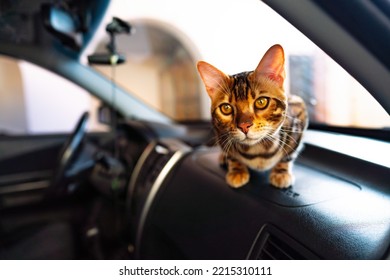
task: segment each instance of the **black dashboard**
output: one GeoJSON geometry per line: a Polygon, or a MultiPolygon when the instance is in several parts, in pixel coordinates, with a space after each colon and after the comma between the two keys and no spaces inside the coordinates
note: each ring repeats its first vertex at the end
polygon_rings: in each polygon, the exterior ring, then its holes
{"type": "MultiPolygon", "coordinates": [[[[293,187],[283,190],[272,188],[267,181],[267,174],[253,172],[250,183],[241,189],[230,189],[224,181],[225,171],[218,163],[219,148],[207,145],[194,146],[179,137],[172,137],[174,129],[162,136],[154,135],[143,145],[131,175],[126,194],[126,219],[129,225],[132,246],[134,246],[134,258],[139,259],[388,259],[390,240],[390,210],[389,168],[324,148],[308,142],[294,167],[296,182],[293,187]]],[[[151,126],[146,125],[149,134],[153,130],[151,126]]]]}

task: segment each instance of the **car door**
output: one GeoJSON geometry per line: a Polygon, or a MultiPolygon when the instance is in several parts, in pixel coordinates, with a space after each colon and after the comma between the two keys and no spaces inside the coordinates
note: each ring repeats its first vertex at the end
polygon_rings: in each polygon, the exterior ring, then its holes
{"type": "MultiPolygon", "coordinates": [[[[81,219],[80,211],[84,211],[82,204],[89,205],[83,200],[76,203],[73,198],[58,197],[54,199],[47,199],[45,195],[50,185],[53,175],[58,163],[60,152],[76,125],[78,120],[85,111],[90,113],[87,138],[93,138],[97,141],[106,135],[107,129],[94,120],[94,113],[99,105],[99,101],[81,88],[58,76],[51,72],[25,61],[4,56],[0,56],[0,125],[0,254],[0,258],[13,258],[8,252],[15,252],[14,245],[21,250],[23,236],[30,238],[34,236],[31,232],[39,232],[43,230],[50,233],[42,236],[45,239],[64,235],[57,232],[71,232],[69,224],[77,222],[81,219]],[[54,224],[54,231],[50,230],[54,224]]],[[[27,252],[23,252],[22,256],[29,258],[39,258],[39,256],[31,255],[27,252]]],[[[66,258],[74,258],[73,254],[66,254],[66,258]]],[[[53,258],[61,258],[64,256],[54,255],[53,258]]],[[[64,240],[52,244],[60,244],[64,240]]],[[[45,258],[51,258],[46,253],[45,258]]]]}

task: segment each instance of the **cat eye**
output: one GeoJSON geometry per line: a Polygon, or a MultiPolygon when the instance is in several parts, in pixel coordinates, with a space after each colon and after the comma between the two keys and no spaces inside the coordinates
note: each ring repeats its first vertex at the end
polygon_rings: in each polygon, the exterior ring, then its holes
{"type": "Polygon", "coordinates": [[[259,97],[255,102],[255,108],[258,109],[265,109],[267,107],[269,100],[267,97],[259,97]]]}
{"type": "Polygon", "coordinates": [[[220,109],[223,114],[228,115],[232,114],[233,110],[232,106],[226,103],[225,103],[221,105],[220,104],[220,109]]]}

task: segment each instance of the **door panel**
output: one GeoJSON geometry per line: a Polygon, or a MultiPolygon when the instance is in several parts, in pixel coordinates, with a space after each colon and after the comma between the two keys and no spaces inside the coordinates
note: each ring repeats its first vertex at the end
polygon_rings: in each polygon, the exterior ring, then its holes
{"type": "Polygon", "coordinates": [[[52,174],[54,168],[60,151],[67,136],[65,135],[57,135],[53,136],[4,136],[0,138],[0,208],[5,208],[27,204],[40,200],[45,189],[49,186],[52,174]]]}
{"type": "Polygon", "coordinates": [[[3,176],[15,174],[36,172],[37,171],[46,171],[52,169],[59,151],[63,144],[67,136],[63,135],[61,136],[20,136],[0,137],[0,183],[3,176]]]}

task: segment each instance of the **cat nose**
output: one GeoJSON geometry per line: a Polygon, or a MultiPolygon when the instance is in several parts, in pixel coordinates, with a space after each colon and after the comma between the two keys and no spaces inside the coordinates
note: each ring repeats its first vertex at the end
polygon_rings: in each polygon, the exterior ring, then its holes
{"type": "Polygon", "coordinates": [[[250,121],[246,121],[248,122],[243,122],[238,124],[239,129],[245,134],[247,134],[249,130],[249,128],[254,124],[250,121]]]}

